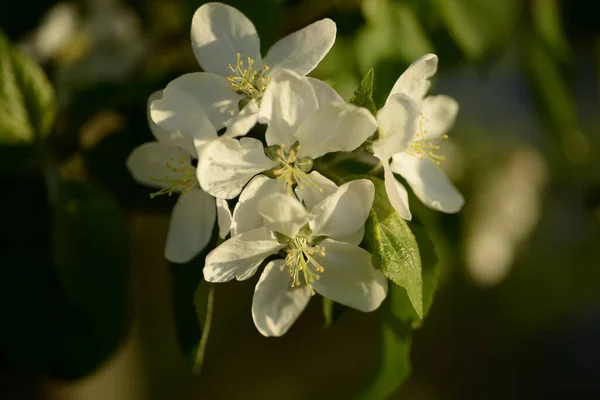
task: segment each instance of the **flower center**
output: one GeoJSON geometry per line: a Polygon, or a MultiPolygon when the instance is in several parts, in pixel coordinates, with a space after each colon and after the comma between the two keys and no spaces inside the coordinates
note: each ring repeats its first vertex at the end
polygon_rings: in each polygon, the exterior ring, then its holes
{"type": "MultiPolygon", "coordinates": [[[[270,78],[264,74],[269,70],[269,67],[265,65],[262,69],[258,70],[253,69],[254,60],[248,56],[246,65],[242,60],[240,53],[237,53],[237,62],[235,66],[228,64],[227,66],[233,74],[227,77],[233,90],[246,97],[242,102],[244,107],[250,100],[260,101],[270,79],[270,78]]],[[[243,108],[241,103],[240,108],[243,108]]]]}
{"type": "Polygon", "coordinates": [[[160,195],[167,194],[170,196],[175,192],[180,192],[184,194],[198,185],[195,170],[189,158],[183,155],[180,159],[170,158],[165,164],[167,172],[162,178],[159,178],[150,176],[149,179],[166,185],[165,187],[155,192],[150,194],[151,199],[160,195]]]}
{"type": "Polygon", "coordinates": [[[300,190],[305,186],[312,187],[322,192],[324,190],[309,178],[308,172],[312,169],[313,161],[310,157],[298,157],[301,146],[297,140],[287,151],[285,144],[269,146],[265,150],[266,156],[280,164],[266,173],[276,179],[283,180],[287,185],[289,194],[293,194],[293,188],[296,184],[300,190]]]}
{"type": "Polygon", "coordinates": [[[448,139],[448,135],[444,135],[436,138],[427,138],[425,137],[428,132],[423,127],[423,122],[428,123],[430,119],[426,118],[421,112],[419,123],[419,130],[416,135],[416,139],[411,142],[410,147],[412,150],[412,155],[420,159],[427,158],[429,159],[438,165],[440,165],[441,161],[445,161],[446,157],[435,152],[441,149],[441,145],[435,144],[439,141],[448,139]]]}
{"type": "Polygon", "coordinates": [[[312,294],[315,294],[311,284],[320,278],[320,274],[324,272],[324,268],[312,255],[318,252],[321,256],[325,256],[325,247],[318,245],[311,246],[309,238],[302,236],[298,236],[288,242],[287,253],[284,265],[281,266],[281,271],[287,268],[289,274],[291,279],[291,287],[300,287],[304,282],[311,290],[312,294]]]}

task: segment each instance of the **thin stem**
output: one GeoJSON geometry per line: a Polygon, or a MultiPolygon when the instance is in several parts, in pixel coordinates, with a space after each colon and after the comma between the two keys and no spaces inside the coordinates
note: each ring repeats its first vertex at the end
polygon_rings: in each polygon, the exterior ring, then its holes
{"type": "Polygon", "coordinates": [[[197,375],[200,373],[203,364],[205,353],[207,343],[212,323],[213,312],[214,304],[214,300],[215,284],[210,284],[208,291],[207,300],[207,306],[205,319],[202,334],[197,353],[194,371],[197,375]]]}

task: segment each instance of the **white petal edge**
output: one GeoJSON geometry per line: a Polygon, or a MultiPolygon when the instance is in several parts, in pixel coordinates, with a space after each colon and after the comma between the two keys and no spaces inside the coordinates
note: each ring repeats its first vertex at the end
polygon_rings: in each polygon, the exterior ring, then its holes
{"type": "Polygon", "coordinates": [[[186,176],[181,172],[174,172],[167,167],[167,163],[173,162],[178,165],[180,160],[184,160],[187,167],[192,169],[191,160],[188,152],[178,147],[161,142],[148,142],[134,148],[128,157],[126,163],[128,169],[136,181],[145,185],[156,188],[163,188],[171,185],[164,182],[165,176],[169,179],[176,179],[183,178],[186,176]]]}
{"type": "Polygon", "coordinates": [[[185,263],[189,261],[199,253],[208,243],[211,237],[216,217],[216,213],[215,200],[210,196],[198,188],[181,195],[180,196],[173,210],[166,242],[165,254],[165,258],[170,261],[176,263],[185,263]]]}
{"type": "Polygon", "coordinates": [[[426,54],[413,62],[407,69],[398,79],[392,89],[388,98],[389,99],[393,95],[402,93],[412,98],[419,100],[423,99],[423,98],[429,89],[431,83],[428,79],[436,74],[438,63],[438,57],[434,54],[426,54]]]}
{"type": "Polygon", "coordinates": [[[255,100],[251,100],[236,116],[225,122],[225,126],[227,129],[223,137],[232,137],[230,138],[246,135],[256,124],[258,120],[259,110],[255,100]]]}
{"type": "Polygon", "coordinates": [[[281,69],[290,69],[301,75],[306,75],[314,69],[330,50],[335,41],[337,29],[335,23],[331,20],[327,18],[311,24],[302,29],[283,38],[273,45],[269,50],[264,59],[264,64],[269,66],[274,71],[281,69]]]}
{"type": "Polygon", "coordinates": [[[202,156],[199,162],[197,171],[200,184],[205,191],[218,198],[229,199],[236,197],[251,178],[260,173],[275,167],[276,163],[265,156],[263,144],[257,139],[243,137],[239,140],[227,138],[220,138],[206,145],[202,152],[202,156]]]}
{"type": "Polygon", "coordinates": [[[365,223],[367,219],[373,203],[375,190],[373,183],[365,179],[359,179],[341,185],[334,194],[330,195],[311,209],[311,214],[314,216],[310,223],[310,227],[314,236],[325,236],[336,239],[349,236],[358,231],[365,223]]]}
{"type": "Polygon", "coordinates": [[[281,233],[290,238],[294,238],[302,227],[307,224],[310,218],[310,214],[300,202],[295,197],[282,193],[273,193],[261,199],[257,207],[258,212],[263,216],[265,226],[273,231],[281,233]]]}
{"type": "Polygon", "coordinates": [[[447,133],[453,127],[459,108],[458,102],[454,99],[445,95],[438,95],[436,96],[427,96],[423,101],[421,112],[423,113],[422,131],[417,132],[425,139],[431,139],[438,138],[447,133]]]}
{"type": "Polygon", "coordinates": [[[241,193],[234,209],[231,232],[232,236],[264,226],[264,219],[257,209],[258,204],[264,197],[274,193],[286,193],[286,184],[281,181],[269,178],[264,175],[257,175],[248,183],[241,193]]]}
{"type": "Polygon", "coordinates": [[[285,246],[277,241],[271,231],[264,227],[258,229],[240,234],[227,240],[213,250],[207,255],[203,272],[205,280],[209,282],[226,282],[235,278],[238,280],[244,280],[252,277],[264,259],[271,255],[276,253],[285,246]]]}
{"type": "Polygon", "coordinates": [[[330,152],[345,151],[353,151],[365,142],[375,131],[377,127],[377,122],[371,113],[366,109],[343,103],[331,103],[319,109],[302,122],[295,135],[301,146],[300,153],[302,157],[308,156],[314,159],[330,152]]]}
{"type": "Polygon", "coordinates": [[[241,97],[230,88],[227,80],[215,74],[205,73],[189,73],[176,78],[167,85],[163,92],[162,99],[153,101],[150,106],[150,112],[152,120],[168,132],[174,132],[187,137],[201,137],[207,139],[216,138],[216,130],[222,128],[225,122],[238,114],[238,102],[241,97]]]}
{"type": "Polygon", "coordinates": [[[319,253],[314,253],[313,257],[324,267],[324,271],[320,274],[320,278],[312,284],[314,290],[323,296],[344,305],[366,312],[374,311],[379,307],[387,295],[388,283],[386,278],[372,266],[370,253],[359,247],[351,244],[338,242],[330,239],[326,239],[319,244],[326,249],[324,257],[319,253]]]}
{"type": "Polygon", "coordinates": [[[386,193],[392,206],[401,217],[406,220],[410,220],[413,218],[409,208],[408,194],[406,189],[395,177],[387,159],[382,159],[381,162],[384,169],[384,177],[386,193]]]}
{"type": "Polygon", "coordinates": [[[431,208],[447,213],[455,213],[459,211],[464,204],[464,198],[435,163],[426,158],[421,159],[406,153],[401,153],[393,156],[391,165],[391,169],[405,178],[417,197],[426,205],[431,208]]]}
{"type": "Polygon", "coordinates": [[[242,60],[246,62],[248,57],[254,59],[256,68],[262,68],[259,37],[253,24],[246,16],[234,7],[220,3],[212,2],[203,5],[196,10],[192,19],[191,34],[193,51],[200,66],[207,72],[211,72],[226,77],[232,73],[227,67],[228,64],[236,65],[236,54],[240,52],[242,60]]]}
{"type": "Polygon", "coordinates": [[[293,288],[290,286],[291,282],[287,270],[281,270],[284,260],[276,260],[269,263],[265,268],[256,286],[252,306],[252,316],[256,327],[263,336],[271,337],[272,336],[278,337],[286,333],[306,307],[311,297],[311,293],[308,287],[304,286],[293,288]]]}
{"type": "Polygon", "coordinates": [[[295,193],[308,210],[312,209],[315,205],[323,200],[328,196],[336,192],[338,187],[335,183],[324,176],[317,171],[312,171],[308,176],[308,178],[313,185],[304,184],[295,188],[295,193]]]}
{"type": "Polygon", "coordinates": [[[217,215],[217,220],[219,228],[219,238],[224,239],[230,232],[232,224],[232,215],[228,205],[227,201],[223,199],[216,199],[217,215]]]}
{"type": "Polygon", "coordinates": [[[421,103],[414,100],[403,94],[399,94],[391,97],[377,114],[377,118],[380,138],[373,146],[374,153],[379,158],[384,158],[389,159],[392,155],[405,150],[408,146],[418,128],[420,119],[420,109],[421,103]]]}
{"type": "Polygon", "coordinates": [[[318,101],[313,87],[306,78],[289,70],[282,70],[277,73],[271,75],[272,80],[265,91],[261,103],[259,117],[260,122],[268,125],[266,133],[266,140],[268,145],[283,145],[290,146],[296,140],[293,134],[298,128],[299,124],[313,113],[318,107],[318,101]]]}
{"type": "Polygon", "coordinates": [[[318,79],[310,77],[306,77],[306,78],[312,86],[315,92],[318,101],[319,107],[325,106],[330,103],[345,103],[344,99],[330,86],[326,83],[318,79]]]}

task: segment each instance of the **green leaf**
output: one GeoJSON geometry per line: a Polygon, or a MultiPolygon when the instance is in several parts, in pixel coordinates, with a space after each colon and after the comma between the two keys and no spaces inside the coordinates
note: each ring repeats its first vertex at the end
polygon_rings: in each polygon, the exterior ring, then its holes
{"type": "Polygon", "coordinates": [[[561,18],[561,5],[558,0],[533,0],[531,10],[533,20],[533,24],[538,35],[542,39],[553,56],[558,60],[564,62],[572,58],[573,54],[568,42],[567,36],[564,30],[561,18]]]}
{"type": "Polygon", "coordinates": [[[517,12],[519,8],[514,0],[491,1],[487,0],[432,0],[431,8],[439,11],[454,39],[468,57],[474,60],[482,60],[491,49],[504,43],[512,33],[518,18],[517,12]]]}
{"type": "Polygon", "coordinates": [[[330,299],[324,297],[323,299],[322,308],[323,306],[324,323],[323,327],[327,329],[331,327],[335,322],[337,322],[346,309],[346,307],[330,299]]]}
{"type": "MultiPolygon", "coordinates": [[[[368,0],[362,2],[362,10],[367,23],[365,27],[360,30],[356,36],[355,43],[359,67],[363,71],[373,66],[379,69],[380,62],[395,60],[407,65],[424,54],[433,52],[434,48],[418,18],[413,5],[406,2],[398,2],[390,0],[368,0]],[[398,40],[398,38],[410,38],[410,40],[398,40]]],[[[394,77],[397,79],[400,73],[394,77]]]]}
{"type": "Polygon", "coordinates": [[[100,187],[91,182],[81,181],[61,181],[58,185],[56,198],[54,202],[52,242],[53,256],[59,279],[68,297],[84,316],[108,329],[114,328],[120,332],[126,319],[130,266],[128,231],[125,220],[113,198],[100,187]]]}
{"type": "Polygon", "coordinates": [[[8,329],[0,330],[0,349],[12,364],[26,374],[43,375],[61,379],[76,379],[91,373],[119,347],[129,322],[128,293],[129,262],[125,225],[111,199],[100,189],[87,182],[56,182],[51,184],[55,193],[49,197],[46,180],[38,176],[23,176],[19,182],[8,189],[1,199],[3,230],[0,234],[0,239],[6,247],[0,254],[0,312],[8,329]]]}
{"type": "Polygon", "coordinates": [[[33,61],[10,46],[7,39],[0,32],[0,145],[31,143],[35,140],[46,136],[52,128],[56,112],[56,102],[54,92],[42,69],[33,61]]]}
{"type": "Polygon", "coordinates": [[[349,101],[350,103],[358,106],[367,108],[373,115],[376,115],[377,111],[373,98],[374,73],[373,69],[370,69],[362,80],[359,86],[354,93],[353,97],[349,101]]]}
{"type": "Polygon", "coordinates": [[[375,197],[371,211],[365,227],[365,237],[372,255],[373,265],[395,284],[404,288],[412,306],[419,319],[423,318],[424,312],[422,267],[418,244],[406,221],[398,215],[388,200],[385,188],[385,183],[380,179],[372,177],[365,177],[373,182],[375,186],[375,197]]]}
{"type": "Polygon", "coordinates": [[[384,314],[382,316],[380,337],[374,363],[367,376],[367,383],[358,392],[357,399],[361,400],[384,399],[390,396],[406,379],[409,375],[411,370],[410,358],[409,357],[411,342],[411,331],[408,325],[392,318],[383,310],[384,314]]]}

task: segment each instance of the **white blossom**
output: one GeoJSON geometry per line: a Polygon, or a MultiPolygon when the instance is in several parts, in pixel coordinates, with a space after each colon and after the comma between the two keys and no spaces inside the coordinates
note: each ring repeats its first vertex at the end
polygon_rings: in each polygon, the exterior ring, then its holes
{"type": "MultiPolygon", "coordinates": [[[[257,122],[264,92],[278,72],[284,69],[289,69],[303,76],[312,71],[328,52],[335,41],[336,29],[335,23],[329,19],[323,19],[283,38],[271,47],[263,59],[260,52],[260,41],[255,28],[251,21],[235,8],[221,3],[207,3],[199,8],[193,16],[191,34],[193,51],[204,72],[186,74],[174,80],[165,87],[162,108],[170,110],[179,124],[185,125],[194,117],[194,109],[204,108],[215,128],[227,127],[226,135],[232,137],[245,135],[257,122]]],[[[317,80],[309,80],[316,85],[320,85],[317,80]]]]}
{"type": "MultiPolygon", "coordinates": [[[[149,120],[149,124],[156,141],[142,144],[133,150],[127,161],[127,167],[136,181],[158,189],[151,197],[164,194],[170,195],[176,193],[179,197],[172,213],[164,256],[171,262],[182,263],[188,262],[206,246],[212,234],[216,218],[220,228],[220,235],[223,239],[229,232],[231,216],[226,200],[220,199],[216,200],[201,189],[197,180],[195,167],[201,150],[205,143],[215,138],[217,134],[205,115],[200,111],[196,115],[198,125],[187,130],[173,131],[166,130],[149,120]]],[[[149,103],[161,100],[161,92],[155,92],[149,99],[149,103]]]]}
{"type": "Polygon", "coordinates": [[[458,103],[450,97],[442,95],[425,97],[430,85],[429,78],[434,75],[437,69],[438,59],[435,54],[427,54],[414,62],[397,80],[383,108],[378,113],[379,141],[373,144],[374,155],[379,158],[384,169],[386,190],[389,200],[399,214],[406,219],[411,219],[406,188],[393,176],[394,172],[404,177],[417,197],[427,206],[446,213],[458,212],[465,202],[461,195],[438,167],[445,158],[437,152],[440,148],[440,143],[447,138],[446,132],[452,127],[458,110],[458,103]]]}
{"type": "Polygon", "coordinates": [[[261,199],[257,206],[263,220],[262,227],[241,233],[224,242],[207,256],[204,271],[204,278],[210,282],[225,282],[233,279],[244,280],[253,276],[266,258],[275,254],[281,254],[283,258],[269,262],[262,273],[255,290],[252,308],[253,319],[258,330],[265,336],[281,336],[288,330],[304,309],[315,292],[340,303],[365,312],[376,310],[387,295],[387,279],[372,267],[370,253],[358,247],[364,232],[364,224],[370,211],[374,196],[374,186],[369,180],[356,180],[335,188],[333,193],[317,198],[302,198],[303,192],[299,192],[300,199],[310,206],[310,212],[295,197],[280,193],[273,193],[261,199]]]}
{"type": "Polygon", "coordinates": [[[308,176],[313,164],[313,160],[327,153],[342,151],[352,151],[365,142],[367,138],[373,134],[377,126],[374,117],[365,109],[344,103],[342,99],[331,101],[338,95],[331,88],[326,89],[325,84],[317,91],[308,79],[300,76],[292,71],[284,70],[279,73],[267,89],[263,101],[265,106],[261,110],[261,120],[268,124],[265,138],[268,146],[266,150],[260,140],[245,137],[240,139],[224,138],[209,144],[204,151],[204,156],[198,166],[198,178],[203,189],[212,195],[221,198],[231,199],[239,195],[244,186],[256,175],[265,172],[283,183],[277,187],[291,194],[294,185],[318,187],[308,176]]]}

